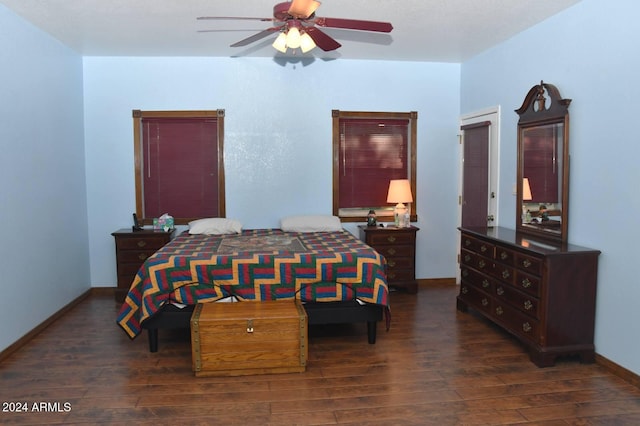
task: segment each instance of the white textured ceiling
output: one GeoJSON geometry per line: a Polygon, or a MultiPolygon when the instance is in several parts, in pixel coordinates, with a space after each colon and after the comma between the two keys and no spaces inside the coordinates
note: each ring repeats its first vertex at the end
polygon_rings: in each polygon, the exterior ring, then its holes
{"type": "MultiPolygon", "coordinates": [[[[251,0],[0,0],[5,6],[81,54],[87,56],[167,56],[274,57],[283,56],[270,46],[276,34],[248,46],[231,48],[231,44],[271,26],[271,22],[249,21],[196,21],[197,16],[272,17],[273,5],[279,1],[251,0]],[[210,32],[197,32],[204,29],[222,31],[210,32]]],[[[343,45],[334,52],[324,52],[317,48],[304,55],[324,59],[340,58],[415,61],[462,62],[565,9],[580,0],[324,0],[315,14],[319,17],[345,18],[391,22],[395,28],[388,34],[322,28],[343,45]]]]}

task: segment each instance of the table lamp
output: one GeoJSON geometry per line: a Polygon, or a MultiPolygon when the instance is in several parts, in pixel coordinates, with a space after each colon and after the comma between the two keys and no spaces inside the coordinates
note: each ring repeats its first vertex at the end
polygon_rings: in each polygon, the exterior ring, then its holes
{"type": "Polygon", "coordinates": [[[399,227],[410,227],[409,212],[404,203],[411,203],[413,200],[410,183],[409,179],[398,179],[396,180],[390,180],[387,201],[389,203],[397,203],[394,209],[395,226],[399,227]]]}

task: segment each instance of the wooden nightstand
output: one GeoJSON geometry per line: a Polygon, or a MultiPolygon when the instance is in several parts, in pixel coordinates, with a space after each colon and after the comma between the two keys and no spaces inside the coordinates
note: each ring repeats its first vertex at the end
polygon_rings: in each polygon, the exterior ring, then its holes
{"type": "Polygon", "coordinates": [[[171,240],[174,230],[168,232],[148,230],[133,231],[129,228],[125,228],[112,233],[115,239],[116,251],[117,277],[117,287],[115,291],[115,296],[117,302],[123,302],[138,270],[144,261],[171,240]]]}
{"type": "Polygon", "coordinates": [[[407,228],[385,227],[369,227],[365,225],[360,225],[360,238],[386,258],[387,262],[387,277],[389,286],[393,287],[406,289],[410,293],[417,293],[417,283],[415,277],[415,258],[416,232],[420,229],[414,226],[407,228]]]}

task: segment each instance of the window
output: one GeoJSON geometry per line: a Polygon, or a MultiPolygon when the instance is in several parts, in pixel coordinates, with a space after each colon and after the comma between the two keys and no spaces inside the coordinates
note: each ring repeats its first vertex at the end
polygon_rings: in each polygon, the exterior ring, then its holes
{"type": "Polygon", "coordinates": [[[166,213],[172,215],[176,224],[185,224],[194,219],[206,217],[225,217],[225,207],[223,149],[224,119],[224,110],[210,111],[147,111],[133,110],[136,202],[136,214],[146,224],[150,224],[154,218],[166,213]]]}
{"type": "Polygon", "coordinates": [[[342,221],[348,222],[363,221],[370,209],[374,209],[378,216],[393,216],[393,206],[386,201],[389,183],[393,179],[409,179],[414,200],[411,204],[411,221],[417,220],[415,207],[416,203],[416,158],[417,112],[351,112],[335,110],[332,112],[333,122],[333,214],[340,217],[342,221]]]}

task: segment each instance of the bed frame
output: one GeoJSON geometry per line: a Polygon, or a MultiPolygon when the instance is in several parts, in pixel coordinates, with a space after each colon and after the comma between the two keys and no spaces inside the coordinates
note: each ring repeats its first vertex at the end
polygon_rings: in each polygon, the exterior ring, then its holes
{"type": "MultiPolygon", "coordinates": [[[[383,307],[379,305],[369,304],[362,305],[355,300],[351,301],[306,303],[302,306],[304,306],[307,313],[309,325],[335,324],[344,323],[367,322],[367,335],[369,344],[375,344],[377,332],[377,322],[383,319],[383,307]]],[[[141,324],[142,328],[147,330],[150,352],[158,352],[158,330],[163,329],[185,329],[190,328],[190,320],[195,305],[187,306],[181,309],[173,305],[166,305],[158,313],[141,324]]]]}

